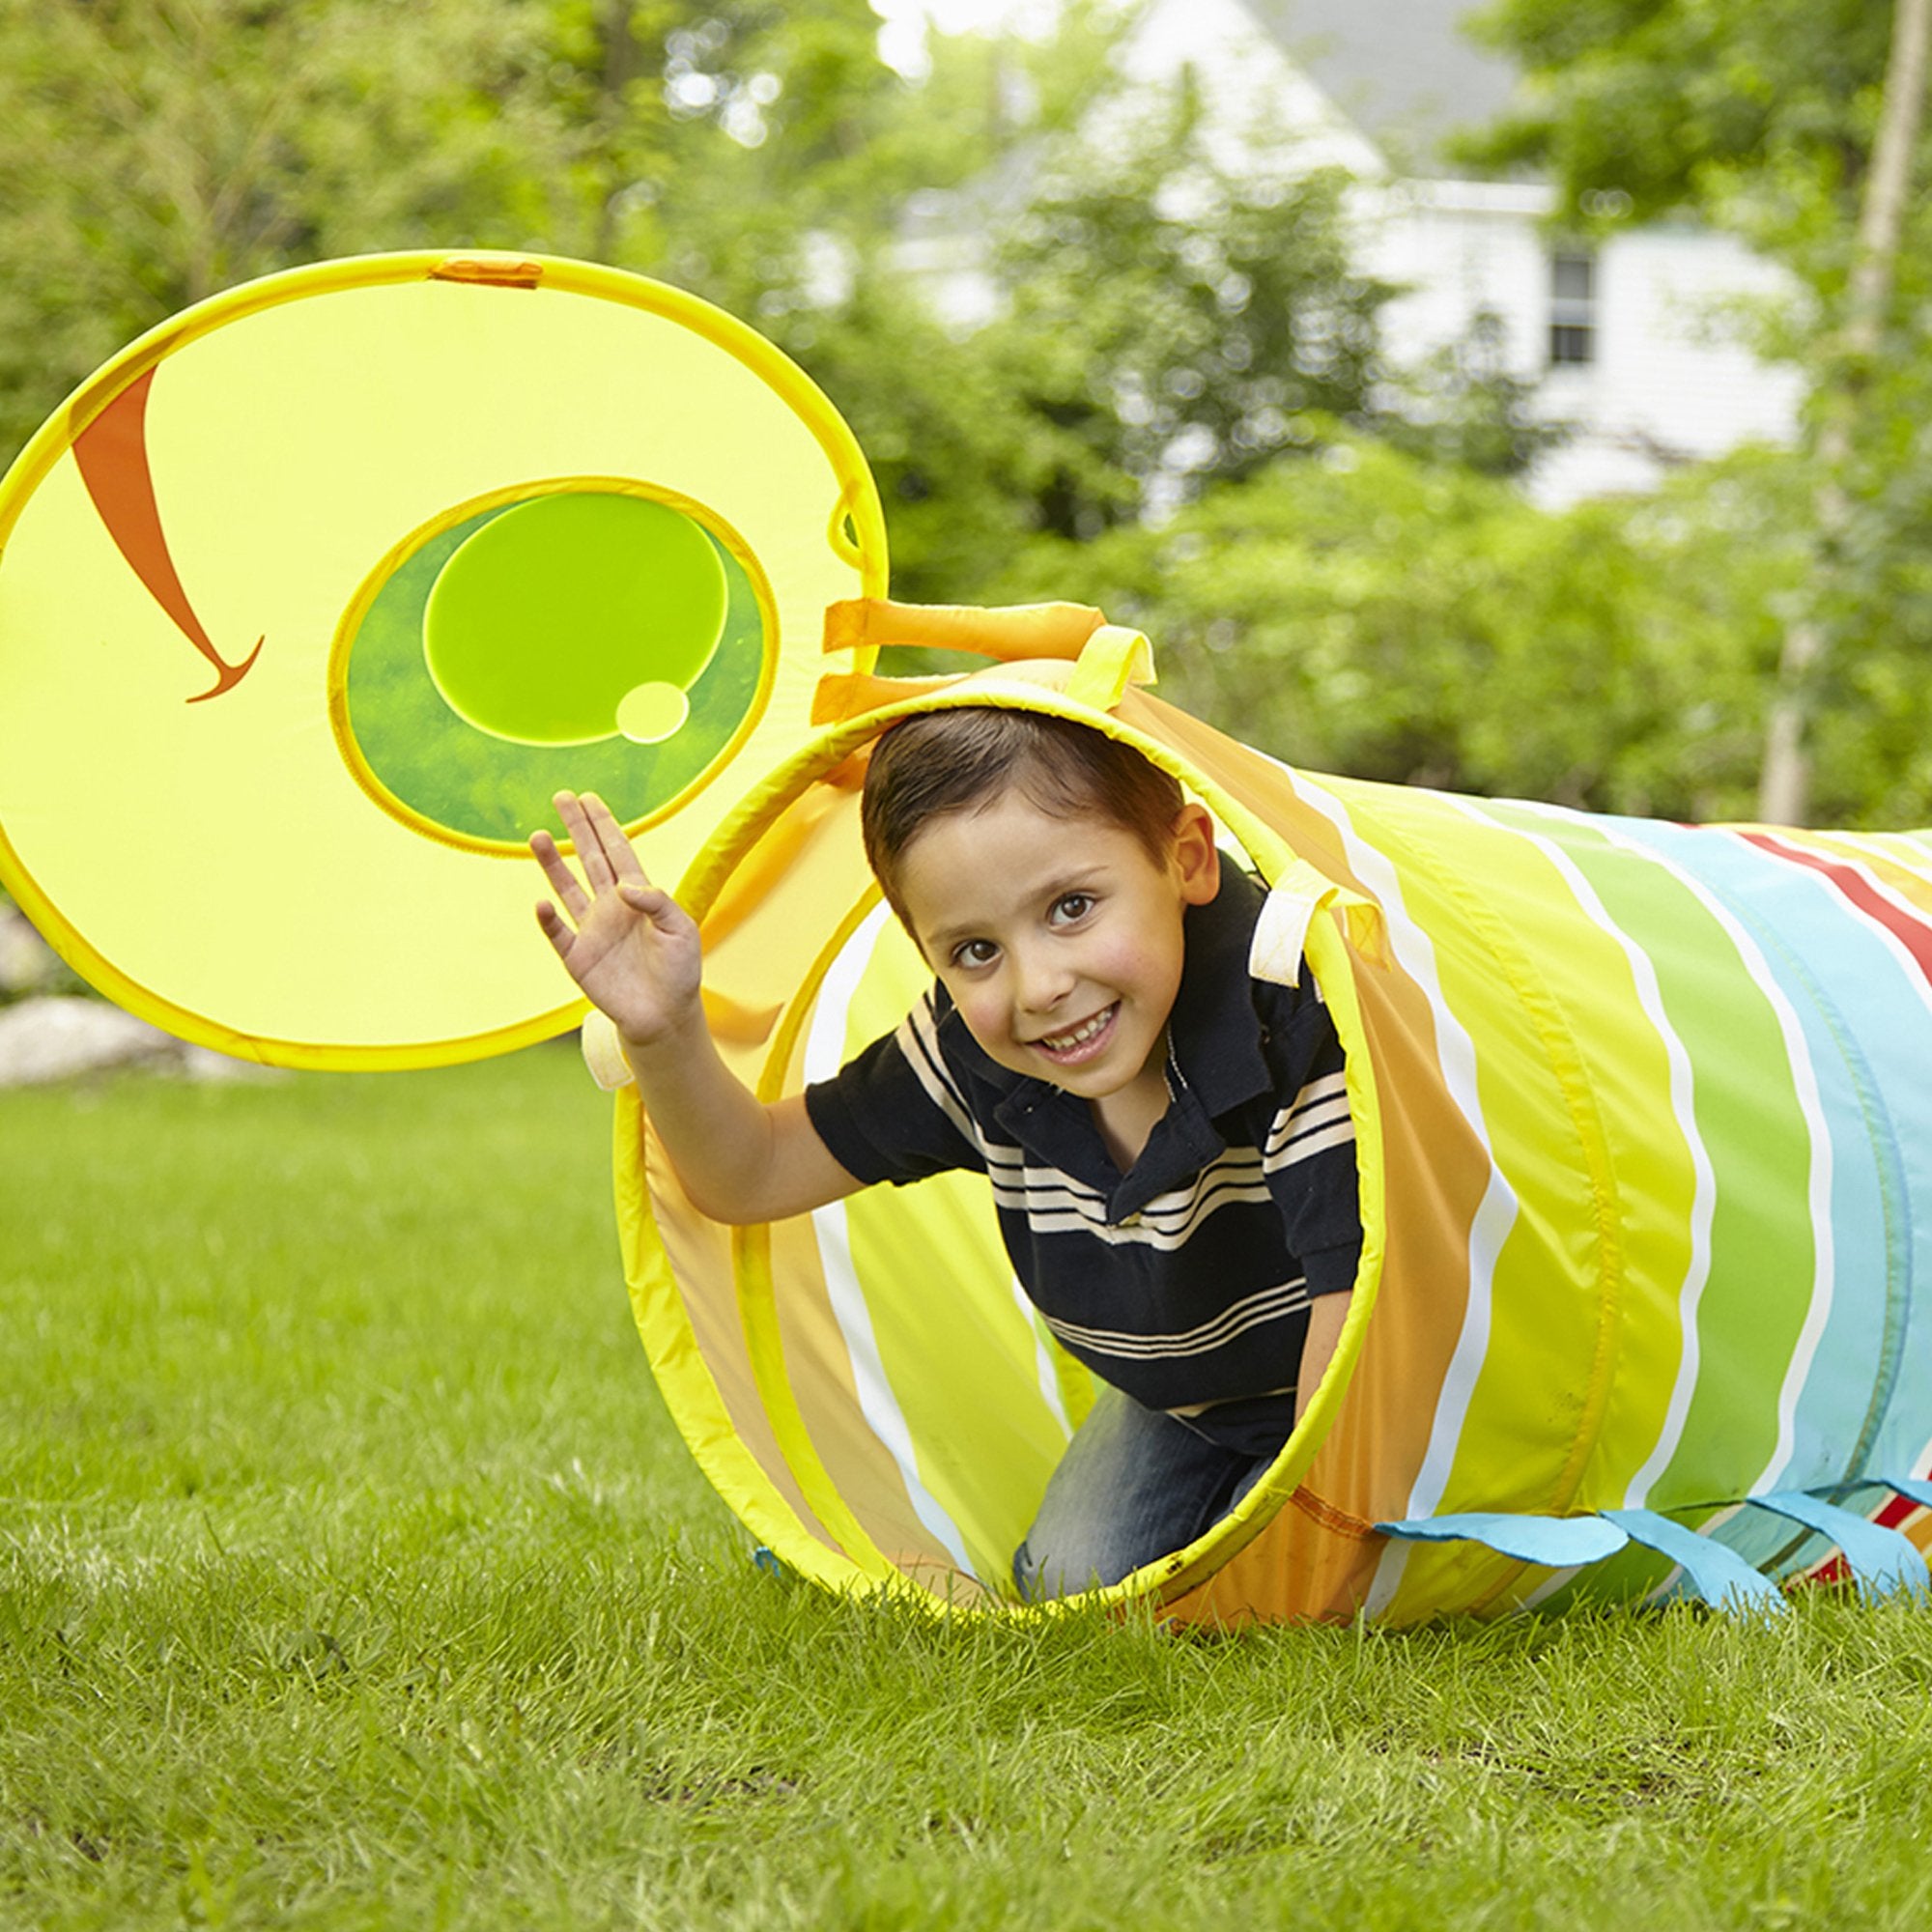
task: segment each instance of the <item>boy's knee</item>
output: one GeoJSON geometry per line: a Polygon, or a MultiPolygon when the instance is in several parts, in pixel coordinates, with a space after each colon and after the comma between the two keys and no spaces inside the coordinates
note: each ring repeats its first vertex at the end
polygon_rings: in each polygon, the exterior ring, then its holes
{"type": "Polygon", "coordinates": [[[1083,1544],[1081,1537],[1042,1539],[1034,1534],[1020,1544],[1012,1559],[1012,1577],[1022,1601],[1033,1603],[1067,1596],[1117,1582],[1138,1565],[1134,1559],[1104,1549],[1091,1540],[1083,1544]]]}

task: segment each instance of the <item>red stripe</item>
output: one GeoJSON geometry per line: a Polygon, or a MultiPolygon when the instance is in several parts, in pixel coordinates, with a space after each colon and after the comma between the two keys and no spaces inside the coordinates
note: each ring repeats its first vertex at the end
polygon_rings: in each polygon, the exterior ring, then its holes
{"type": "Polygon", "coordinates": [[[1904,946],[1926,981],[1932,982],[1932,928],[1881,894],[1867,877],[1854,867],[1758,833],[1743,833],[1745,840],[1767,854],[1811,869],[1826,877],[1854,908],[1893,935],[1904,946]]]}

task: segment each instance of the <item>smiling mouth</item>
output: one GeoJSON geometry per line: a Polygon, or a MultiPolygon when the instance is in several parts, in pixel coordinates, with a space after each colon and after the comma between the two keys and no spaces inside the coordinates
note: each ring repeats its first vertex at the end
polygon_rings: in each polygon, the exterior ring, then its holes
{"type": "Polygon", "coordinates": [[[1063,1033],[1036,1037],[1030,1044],[1059,1062],[1076,1061],[1088,1056],[1108,1032],[1119,1010],[1119,1003],[1115,1002],[1077,1026],[1063,1033]]]}

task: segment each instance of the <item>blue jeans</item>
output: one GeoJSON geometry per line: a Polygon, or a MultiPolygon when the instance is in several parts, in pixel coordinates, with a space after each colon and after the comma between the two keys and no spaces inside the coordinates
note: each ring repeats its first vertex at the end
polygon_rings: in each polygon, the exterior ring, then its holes
{"type": "Polygon", "coordinates": [[[1049,1480],[1038,1513],[1013,1558],[1013,1576],[1022,1597],[1033,1602],[1110,1583],[1191,1542],[1243,1497],[1274,1460],[1239,1454],[1209,1442],[1171,1416],[1143,1406],[1113,1388],[1105,1387],[1049,1480]]]}

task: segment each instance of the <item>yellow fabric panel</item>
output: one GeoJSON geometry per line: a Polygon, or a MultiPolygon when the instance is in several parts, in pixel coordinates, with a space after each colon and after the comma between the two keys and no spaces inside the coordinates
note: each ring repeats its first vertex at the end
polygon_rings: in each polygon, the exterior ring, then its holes
{"type": "MultiPolygon", "coordinates": [[[[1374,829],[1405,852],[1405,897],[1410,917],[1439,939],[1435,957],[1444,1001],[1481,1035],[1475,1074],[1494,1156],[1515,1185],[1519,1212],[1497,1257],[1491,1296],[1490,1345],[1470,1412],[1487,1420],[1464,1422],[1463,1436],[1483,1441],[1578,1439],[1605,1399],[1602,1371],[1580,1378],[1577,1370],[1608,1349],[1605,1314],[1593,1289],[1617,1233],[1607,1214],[1608,1169],[1597,1122],[1557,1009],[1522,957],[1501,915],[1490,908],[1480,861],[1460,871],[1441,848],[1439,820],[1390,803],[1374,829]],[[1516,1096],[1547,1088],[1553,1058],[1562,1078],[1566,1116],[1557,1134],[1547,1114],[1526,1115],[1516,1096]],[[1510,1354],[1507,1374],[1496,1374],[1499,1354],[1510,1354]]],[[[1478,1488],[1487,1507],[1560,1508],[1549,1488],[1554,1473],[1541,1461],[1512,1473],[1536,1487],[1531,1494],[1478,1488]]],[[[1489,1483],[1498,1471],[1465,1469],[1459,1461],[1438,1508],[1467,1507],[1468,1485],[1489,1483]]],[[[1573,1487],[1574,1469],[1554,1481],[1573,1487]]]]}
{"type": "MultiPolygon", "coordinates": [[[[869,1189],[847,1202],[845,1213],[856,1275],[867,1292],[879,1356],[916,1449],[919,1477],[959,1531],[980,1577],[1003,1588],[1012,1554],[1067,1439],[1040,1387],[1040,1350],[1037,1330],[1014,1284],[983,1177],[963,1173],[934,1178],[911,1189],[869,1189]]],[[[894,1026],[931,981],[929,972],[895,922],[887,921],[844,1017],[843,1039],[846,1058],[894,1026]]]]}
{"type": "Polygon", "coordinates": [[[858,1390],[855,1367],[828,1295],[812,1217],[800,1217],[772,1227],[772,1264],[784,1289],[773,1310],[783,1377],[810,1445],[810,1454],[870,1548],[891,1568],[935,1584],[961,1574],[948,1549],[919,1519],[891,1449],[869,1423],[858,1390]]]}
{"type": "MultiPolygon", "coordinates": [[[[733,1265],[747,1348],[767,1418],[780,1448],[808,1503],[855,1565],[874,1581],[884,1581],[895,1573],[894,1561],[879,1548],[857,1519],[836,1472],[827,1465],[806,1419],[799,1383],[794,1379],[781,1338],[775,1262],[796,1264],[797,1221],[734,1229],[733,1265]]],[[[795,1278],[785,1279],[785,1304],[789,1305],[798,1284],[795,1278]]]]}
{"type": "Polygon", "coordinates": [[[823,1582],[840,1583],[851,1567],[833,1536],[811,1512],[781,1456],[758,1397],[736,1314],[727,1232],[689,1208],[662,1152],[647,1153],[647,1132],[634,1088],[616,1094],[613,1170],[619,1235],[635,1318],[666,1403],[698,1463],[730,1507],[762,1541],[786,1548],[788,1561],[823,1582]],[[647,1166],[657,1183],[653,1190],[644,1183],[647,1166]]]}
{"type": "MultiPolygon", "coordinates": [[[[858,795],[838,787],[815,786],[776,809],[750,813],[741,822],[740,864],[720,866],[709,854],[677,889],[678,898],[698,917],[704,940],[707,987],[726,1000],[754,1011],[779,1004],[794,1025],[800,989],[812,982],[832,933],[876,896],[856,832],[858,795]],[[746,920],[739,909],[748,901],[736,888],[740,873],[756,884],[749,898],[758,916],[746,920]]],[[[783,1068],[770,1073],[771,1041],[732,1064],[753,1086],[783,1080],[783,1068]]]]}
{"type": "Polygon", "coordinates": [[[678,815],[642,838],[647,867],[674,877],[747,784],[804,736],[821,663],[819,618],[829,600],[884,585],[883,526],[857,444],[810,384],[757,338],[693,298],[613,272],[547,263],[542,287],[509,289],[426,279],[440,256],[329,265],[216,298],[126,354],[89,390],[94,413],[147,369],[146,452],[168,552],[203,625],[229,659],[265,639],[258,663],[231,692],[190,706],[208,669],[117,550],[71,455],[71,418],[49,424],[0,493],[0,626],[9,678],[0,709],[0,870],[76,957],[125,1004],[188,1036],[298,1064],[410,1064],[489,1051],[569,1024],[552,959],[530,938],[531,867],[514,854],[460,849],[402,823],[355,779],[329,727],[325,674],[339,621],[396,545],[469,503],[558,479],[635,478],[705,505],[743,538],[770,584],[781,629],[775,683],[752,732],[678,815]],[[841,502],[859,527],[857,553],[827,534],[841,502]]]}

